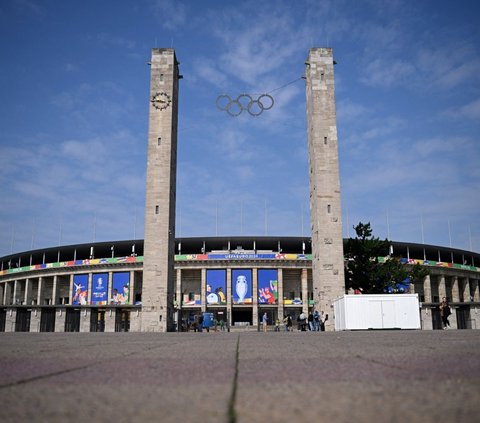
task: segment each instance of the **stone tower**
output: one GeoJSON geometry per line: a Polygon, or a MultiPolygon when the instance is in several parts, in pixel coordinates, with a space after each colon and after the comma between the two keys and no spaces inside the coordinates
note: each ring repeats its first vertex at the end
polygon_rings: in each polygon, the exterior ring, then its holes
{"type": "Polygon", "coordinates": [[[343,248],[338,150],[334,82],[334,62],[331,48],[311,48],[306,64],[306,95],[310,193],[311,224],[312,236],[312,270],[315,307],[329,315],[329,319],[326,323],[326,330],[334,330],[333,301],[345,292],[343,248]]]}
{"type": "Polygon", "coordinates": [[[175,50],[166,48],[152,49],[151,67],[148,139],[144,241],[144,259],[141,330],[145,332],[164,332],[173,328],[174,260],[176,185],[177,139],[178,107],[178,82],[180,78],[175,50]]]}

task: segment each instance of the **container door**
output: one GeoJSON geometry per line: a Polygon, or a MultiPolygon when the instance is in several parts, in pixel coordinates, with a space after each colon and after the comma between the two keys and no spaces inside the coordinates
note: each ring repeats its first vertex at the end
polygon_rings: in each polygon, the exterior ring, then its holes
{"type": "Polygon", "coordinates": [[[386,328],[387,329],[396,327],[395,310],[395,302],[390,300],[385,300],[383,301],[382,302],[382,328],[386,328]]]}

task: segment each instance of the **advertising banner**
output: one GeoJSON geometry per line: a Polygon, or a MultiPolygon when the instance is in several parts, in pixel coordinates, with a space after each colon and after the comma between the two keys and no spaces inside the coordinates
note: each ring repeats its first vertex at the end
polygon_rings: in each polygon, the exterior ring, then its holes
{"type": "Polygon", "coordinates": [[[106,305],[108,301],[108,273],[102,273],[98,274],[92,274],[92,288],[91,301],[92,305],[106,305]]]}
{"type": "Polygon", "coordinates": [[[118,273],[113,273],[111,304],[123,305],[124,304],[130,304],[129,291],[129,280],[130,272],[120,272],[118,273]]]}
{"type": "Polygon", "coordinates": [[[227,305],[226,296],[226,270],[207,270],[206,275],[206,301],[207,305],[227,305]]]}
{"type": "Polygon", "coordinates": [[[234,304],[252,304],[252,269],[237,269],[232,271],[232,299],[234,304]]]}
{"type": "Polygon", "coordinates": [[[270,304],[274,305],[278,304],[278,271],[275,269],[259,269],[258,272],[258,304],[270,304]]]}
{"type": "Polygon", "coordinates": [[[86,274],[84,275],[74,275],[73,282],[73,288],[72,305],[88,305],[88,275],[86,274]]]}

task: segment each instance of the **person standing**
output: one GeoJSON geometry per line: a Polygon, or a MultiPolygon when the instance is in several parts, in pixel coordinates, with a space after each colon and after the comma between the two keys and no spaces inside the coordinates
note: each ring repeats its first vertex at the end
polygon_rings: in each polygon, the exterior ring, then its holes
{"type": "Polygon", "coordinates": [[[266,312],[265,311],[262,317],[262,328],[263,332],[267,332],[268,317],[266,312]]]}
{"type": "Polygon", "coordinates": [[[449,305],[448,301],[446,297],[443,297],[441,302],[439,306],[441,318],[442,320],[443,329],[446,330],[450,325],[448,318],[451,314],[451,309],[449,305]]]}
{"type": "Polygon", "coordinates": [[[308,328],[310,331],[314,331],[314,318],[312,312],[310,312],[308,316],[308,328]]]}
{"type": "Polygon", "coordinates": [[[319,310],[315,310],[313,314],[313,317],[314,331],[320,331],[320,315],[318,311],[319,310]]]}

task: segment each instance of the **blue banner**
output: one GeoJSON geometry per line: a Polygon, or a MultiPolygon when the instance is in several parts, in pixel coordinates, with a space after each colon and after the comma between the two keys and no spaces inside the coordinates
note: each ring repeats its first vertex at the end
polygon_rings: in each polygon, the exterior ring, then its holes
{"type": "Polygon", "coordinates": [[[226,296],[226,270],[206,270],[206,301],[207,305],[227,305],[226,296]]]}
{"type": "Polygon", "coordinates": [[[72,305],[88,305],[88,275],[74,275],[73,282],[72,305]]]}
{"type": "Polygon", "coordinates": [[[259,269],[258,272],[258,304],[271,304],[273,305],[278,304],[278,271],[275,269],[259,269]]]}
{"type": "Polygon", "coordinates": [[[252,273],[251,269],[238,269],[236,270],[232,270],[232,299],[234,304],[252,304],[252,273]]]}
{"type": "Polygon", "coordinates": [[[91,301],[92,305],[106,305],[108,300],[108,273],[103,273],[99,274],[92,274],[92,288],[91,301]]]}
{"type": "Polygon", "coordinates": [[[130,303],[129,290],[130,289],[129,284],[129,276],[130,276],[129,272],[121,272],[117,273],[113,273],[112,289],[111,304],[115,304],[119,305],[128,304],[130,303]]]}

